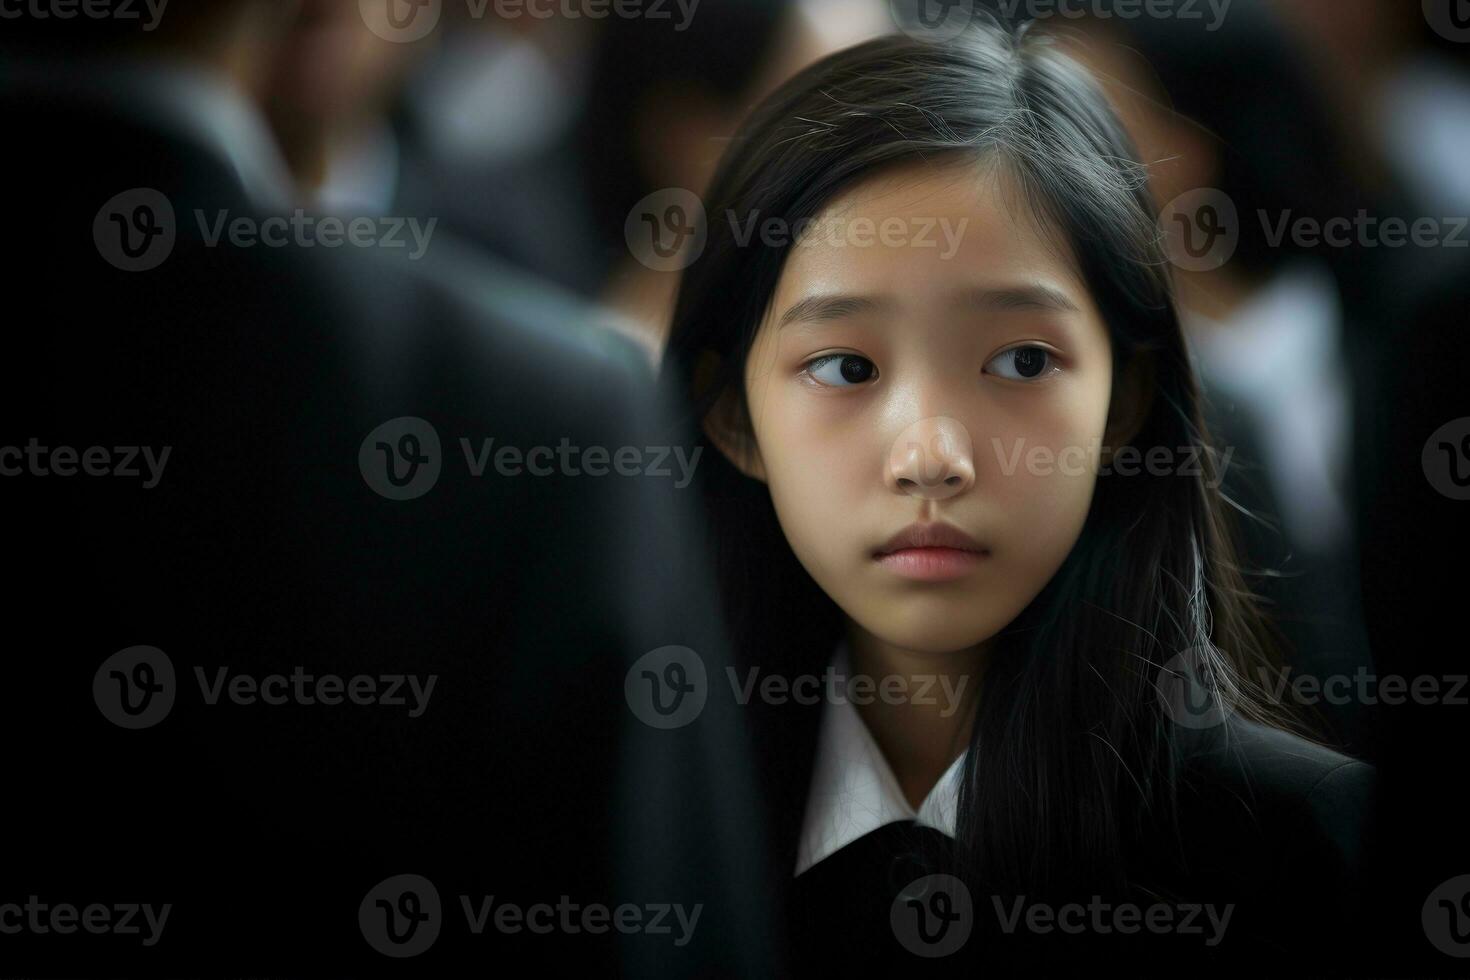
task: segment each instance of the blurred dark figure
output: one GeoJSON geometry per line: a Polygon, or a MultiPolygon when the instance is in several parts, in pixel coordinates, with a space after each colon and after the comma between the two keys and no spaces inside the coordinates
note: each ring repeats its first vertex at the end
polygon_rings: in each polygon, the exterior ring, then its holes
{"type": "MultiPolygon", "coordinates": [[[[516,15],[515,7],[478,17],[446,8],[443,28],[418,43],[412,71],[403,74],[403,60],[341,53],[372,51],[371,41],[340,42],[337,60],[404,79],[401,91],[371,126],[358,125],[356,165],[343,156],[321,188],[324,201],[355,188],[360,200],[395,172],[397,208],[439,216],[444,230],[492,254],[510,267],[604,304],[597,317],[657,355],[678,270],[648,267],[624,235],[630,212],[647,194],[672,187],[698,194],[744,111],[776,84],[825,53],[889,28],[883,3],[870,0],[704,0],[688,12],[673,5],[657,9],[660,16],[621,16],[611,9],[604,18],[516,15]]],[[[377,82],[350,87],[353,96],[372,105],[377,82]]],[[[297,91],[306,73],[297,72],[289,90],[297,91]]],[[[314,42],[295,49],[307,59],[314,42]]],[[[329,10],[323,17],[346,24],[329,10]]]]}
{"type": "Polygon", "coordinates": [[[1397,972],[1453,973],[1462,961],[1425,941],[1431,925],[1462,944],[1465,925],[1462,908],[1430,900],[1435,889],[1470,868],[1470,846],[1463,832],[1463,783],[1454,760],[1470,726],[1464,628],[1465,558],[1470,552],[1470,388],[1464,380],[1470,360],[1470,255],[1462,252],[1436,265],[1433,282],[1422,289],[1393,296],[1396,310],[1374,350],[1378,367],[1367,395],[1357,438],[1361,447],[1359,533],[1362,544],[1366,620],[1380,676],[1403,678],[1400,694],[1380,707],[1384,838],[1395,842],[1398,853],[1384,859],[1380,874],[1384,894],[1400,912],[1383,921],[1381,944],[1405,951],[1394,967],[1397,972]]]}
{"type": "MultiPolygon", "coordinates": [[[[600,292],[605,301],[662,342],[679,279],[679,268],[664,268],[643,246],[632,247],[624,231],[634,208],[648,195],[677,189],[700,195],[746,111],[789,76],[827,52],[820,37],[806,22],[792,0],[720,0],[702,4],[686,30],[677,33],[649,19],[610,19],[600,27],[591,55],[584,112],[576,123],[575,150],[601,261],[600,292]]],[[[673,199],[652,201],[656,219],[673,199]]]]}
{"type": "Polygon", "coordinates": [[[1470,169],[1464,165],[1470,144],[1470,25],[1454,11],[1461,0],[1398,3],[1381,0],[1271,0],[1284,22],[1296,29],[1302,56],[1326,85],[1334,120],[1353,142],[1351,154],[1339,163],[1382,197],[1405,196],[1441,215],[1470,213],[1470,169]]]}
{"type": "Polygon", "coordinates": [[[390,214],[401,198],[402,148],[391,117],[400,88],[414,66],[431,51],[434,36],[405,44],[376,35],[364,20],[357,6],[328,0],[301,0],[299,13],[275,50],[263,99],[266,114],[306,202],[326,213],[390,214]]]}
{"type": "Polygon", "coordinates": [[[571,128],[585,100],[586,64],[598,25],[587,19],[497,16],[493,5],[483,17],[451,16],[447,7],[443,28],[430,38],[436,44],[407,81],[393,116],[403,155],[402,194],[407,208],[441,215],[446,228],[508,263],[585,297],[595,296],[601,275],[599,255],[588,224],[589,205],[580,181],[571,128]]]}
{"type": "MultiPolygon", "coordinates": [[[[487,167],[466,185],[458,185],[444,171],[443,161],[455,155],[431,139],[405,101],[414,70],[446,44],[466,33],[489,34],[484,28],[446,18],[429,34],[412,42],[381,36],[381,25],[369,25],[357,7],[334,0],[301,0],[300,11],[277,44],[264,83],[263,102],[271,129],[282,149],[293,183],[293,200],[314,213],[353,218],[415,215],[434,226],[434,248],[418,262],[440,274],[476,283],[495,282],[497,303],[531,307],[533,316],[597,325],[589,338],[605,340],[609,354],[651,360],[653,354],[641,332],[627,329],[623,320],[540,273],[508,244],[540,237],[550,225],[561,228],[555,247],[568,257],[587,247],[584,210],[560,215],[544,200],[542,213],[509,211],[537,202],[528,185],[548,175],[529,171],[510,180],[487,167]],[[481,236],[479,223],[488,216],[497,219],[493,236],[481,236]]],[[[479,112],[518,101],[520,82],[513,73],[493,76],[498,85],[475,93],[479,112]]],[[[481,52],[493,64],[503,55],[481,52]]],[[[505,131],[492,117],[481,121],[505,131]]]]}
{"type": "Polygon", "coordinates": [[[592,458],[536,474],[534,448],[646,452],[671,443],[636,357],[610,356],[608,338],[560,317],[563,307],[416,261],[383,243],[332,245],[285,204],[292,186],[255,104],[295,9],[274,0],[224,1],[169,11],[154,31],[119,21],[7,21],[0,110],[14,147],[1,166],[16,195],[5,268],[41,318],[7,332],[0,430],[5,535],[17,571],[5,601],[15,633],[4,706],[10,845],[0,902],[171,905],[158,941],[78,929],[4,935],[4,967],[29,974],[377,974],[395,965],[372,944],[401,914],[439,936],[409,966],[428,975],[530,955],[577,974],[764,975],[771,969],[763,913],[748,898],[763,839],[732,701],[713,697],[693,724],[667,731],[645,724],[626,679],[638,656],[669,644],[696,650],[712,679],[722,677],[723,651],[685,498],[670,477],[591,475],[592,458]],[[601,928],[503,931],[479,916],[489,895],[499,903],[701,907],[689,933],[601,928]],[[270,676],[339,677],[335,695],[273,703],[248,687],[270,676]],[[405,873],[431,881],[441,908],[422,890],[377,890],[405,873]],[[517,476],[490,459],[486,444],[528,453],[517,476]],[[106,669],[111,654],[142,645],[147,660],[106,669]],[[136,729],[125,726],[158,703],[165,715],[136,729]],[[380,697],[357,703],[358,676],[380,697]]]}
{"type": "MultiPolygon", "coordinates": [[[[1279,23],[1300,29],[1288,47],[1272,37],[1256,37],[1248,48],[1231,48],[1228,39],[1261,18],[1241,1],[1233,5],[1220,39],[1161,43],[1178,24],[1146,20],[1112,25],[1127,29],[1103,38],[1124,47],[1095,44],[1093,57],[1104,64],[1147,159],[1160,161],[1160,204],[1193,185],[1227,189],[1240,211],[1241,244],[1232,262],[1208,275],[1211,285],[1230,279],[1260,282],[1260,272],[1318,259],[1332,270],[1351,408],[1346,427],[1348,527],[1357,558],[1359,588],[1341,582],[1345,600],[1357,597],[1371,656],[1365,695],[1329,717],[1355,753],[1377,759],[1382,776],[1377,841],[1366,849],[1378,910],[1366,948],[1382,956],[1362,964],[1364,972],[1442,972],[1456,963],[1430,942],[1431,927],[1452,913],[1451,928],[1464,931],[1462,912],[1435,905],[1431,894],[1464,870],[1470,857],[1458,823],[1460,787],[1441,749],[1463,743],[1467,725],[1463,631],[1455,627],[1468,542],[1461,483],[1470,481],[1470,410],[1464,382],[1470,273],[1465,250],[1450,240],[1388,244],[1378,238],[1354,239],[1345,247],[1261,248],[1254,208],[1286,209],[1309,218],[1445,219],[1440,231],[1450,234],[1466,209],[1462,192],[1465,153],[1464,46],[1433,34],[1420,4],[1353,0],[1276,0],[1270,5],[1279,23]],[[1326,109],[1303,100],[1302,69],[1324,82],[1326,109]]],[[[1279,384],[1297,394],[1321,374],[1320,352],[1279,364],[1281,334],[1300,327],[1305,308],[1291,322],[1278,317],[1248,352],[1262,381],[1287,368],[1279,384]]],[[[1359,665],[1331,656],[1325,672],[1357,674],[1359,665]]],[[[1186,303],[1201,275],[1178,276],[1186,303]]],[[[1260,304],[1249,299],[1241,308],[1261,314],[1260,304]]]]}
{"type": "MultiPolygon", "coordinates": [[[[1219,25],[1173,17],[1108,17],[1086,21],[1082,32],[1062,31],[1103,78],[1152,171],[1151,184],[1168,234],[1171,204],[1193,218],[1198,207],[1234,207],[1236,239],[1196,264],[1185,253],[1174,269],[1183,318],[1211,412],[1208,422],[1221,449],[1231,453],[1224,486],[1243,512],[1239,522],[1252,581],[1286,640],[1289,667],[1312,677],[1348,674],[1371,665],[1359,600],[1357,545],[1351,519],[1352,334],[1379,329],[1351,300],[1356,255],[1278,232],[1282,222],[1322,221],[1356,212],[1362,196],[1339,165],[1345,148],[1326,118],[1325,103],[1287,33],[1260,1],[1237,0],[1219,25]]],[[[1372,716],[1366,705],[1352,701],[1317,706],[1327,736],[1357,756],[1373,758],[1372,716]]]]}

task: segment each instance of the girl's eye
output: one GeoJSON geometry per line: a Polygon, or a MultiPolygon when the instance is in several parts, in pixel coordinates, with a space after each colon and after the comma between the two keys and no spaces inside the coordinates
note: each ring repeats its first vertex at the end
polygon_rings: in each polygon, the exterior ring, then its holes
{"type": "Polygon", "coordinates": [[[873,379],[876,375],[876,366],[866,358],[858,355],[841,354],[818,357],[806,365],[806,372],[819,383],[833,387],[858,385],[873,379]]]}
{"type": "Polygon", "coordinates": [[[1028,381],[1035,380],[1048,374],[1055,370],[1054,357],[1048,350],[1034,346],[1023,346],[1005,351],[993,358],[986,366],[986,371],[1012,380],[1028,381]]]}

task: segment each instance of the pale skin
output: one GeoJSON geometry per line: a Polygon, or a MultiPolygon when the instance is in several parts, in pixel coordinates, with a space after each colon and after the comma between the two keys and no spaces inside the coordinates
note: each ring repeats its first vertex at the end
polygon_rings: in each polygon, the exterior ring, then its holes
{"type": "Polygon", "coordinates": [[[1144,387],[1130,370],[1114,399],[1113,355],[1107,330],[1067,246],[1029,214],[1005,173],[970,162],[959,166],[913,165],[873,176],[833,200],[825,214],[846,230],[792,248],[744,371],[753,442],[730,439],[728,402],[705,425],[710,437],[743,473],[767,484],[781,526],[798,560],[844,613],[854,672],[880,678],[949,675],[963,706],[875,700],[858,708],[910,802],[915,808],[968,743],[976,695],[993,639],[1043,589],[1078,540],[1096,483],[1097,456],[1068,467],[1028,465],[1026,453],[1126,443],[1141,419],[1144,387]],[[947,581],[917,580],[897,573],[877,557],[889,538],[915,523],[949,523],[982,546],[981,558],[947,581]],[[938,247],[923,247],[923,229],[945,222],[963,230],[953,254],[937,230],[938,247]],[[862,236],[885,224],[895,234],[862,236]]]}

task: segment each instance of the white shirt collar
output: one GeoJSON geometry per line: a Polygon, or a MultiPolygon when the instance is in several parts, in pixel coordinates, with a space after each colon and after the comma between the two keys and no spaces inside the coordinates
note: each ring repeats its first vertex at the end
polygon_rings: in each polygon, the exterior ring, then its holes
{"type": "MultiPolygon", "coordinates": [[[[814,765],[795,871],[797,875],[858,839],[890,823],[911,820],[954,837],[960,777],[965,753],[953,762],[915,811],[905,798],[893,772],[854,705],[844,698],[824,704],[814,765]]],[[[838,645],[832,664],[839,678],[850,672],[846,642],[838,645]]]]}

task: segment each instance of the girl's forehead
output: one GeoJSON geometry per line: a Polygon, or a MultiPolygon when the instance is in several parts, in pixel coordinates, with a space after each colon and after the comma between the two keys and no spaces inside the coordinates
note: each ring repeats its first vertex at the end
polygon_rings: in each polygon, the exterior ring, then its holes
{"type": "Polygon", "coordinates": [[[1045,214],[1037,212],[1023,186],[1007,167],[969,159],[960,165],[912,164],[874,174],[839,193],[806,226],[796,229],[776,291],[776,302],[815,290],[836,292],[885,291],[902,298],[1003,280],[1047,282],[1066,293],[1086,292],[1086,287],[1069,243],[1045,214]]]}

